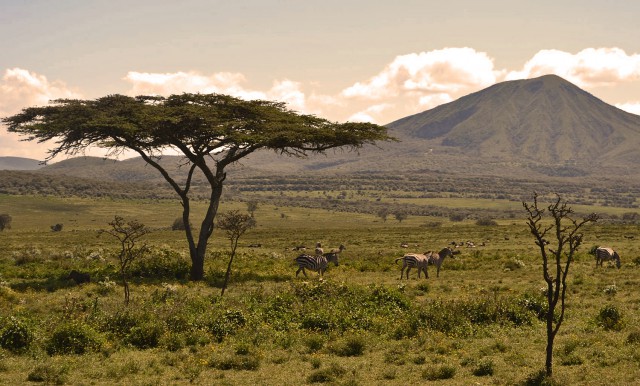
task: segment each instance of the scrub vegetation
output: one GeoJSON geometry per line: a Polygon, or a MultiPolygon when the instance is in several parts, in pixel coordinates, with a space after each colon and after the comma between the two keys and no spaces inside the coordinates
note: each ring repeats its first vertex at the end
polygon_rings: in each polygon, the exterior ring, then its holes
{"type": "MultiPolygon", "coordinates": [[[[565,319],[556,337],[553,380],[544,380],[546,289],[539,250],[531,236],[521,204],[496,200],[490,218],[494,223],[479,225],[473,216],[451,219],[446,211],[439,216],[412,214],[399,223],[391,216],[385,221],[375,213],[271,204],[254,193],[256,226],[239,239],[225,296],[220,295],[231,256],[228,236],[222,231],[213,233],[202,282],[189,282],[189,252],[183,233],[171,229],[181,210],[174,200],[1,195],[0,212],[12,216],[11,227],[0,233],[0,384],[219,384],[223,385],[270,384],[402,385],[435,382],[442,385],[494,384],[499,385],[542,384],[633,384],[640,376],[639,336],[640,266],[637,223],[618,220],[638,211],[633,208],[576,206],[580,213],[598,212],[603,220],[583,226],[582,246],[574,255],[567,283],[565,319]],[[120,246],[114,238],[98,237],[116,216],[133,219],[150,227],[144,239],[147,248],[128,265],[129,305],[123,303],[119,261],[120,246]],[[400,267],[393,261],[405,253],[441,249],[455,243],[460,253],[444,262],[439,277],[398,279],[400,267]],[[306,246],[309,254],[318,241],[326,250],[345,244],[338,268],[331,264],[322,281],[315,274],[296,280],[294,258],[302,252],[293,248],[306,246]],[[622,256],[622,267],[595,267],[595,258],[587,252],[594,245],[614,247],[622,256]],[[90,281],[78,283],[68,276],[73,271],[89,275],[90,281]],[[60,232],[51,232],[51,224],[65,224],[60,232]]],[[[247,201],[223,200],[220,210],[246,212],[247,201]]],[[[439,198],[439,208],[456,207],[456,199],[439,198]]],[[[193,211],[206,210],[206,202],[192,202],[193,211]]],[[[347,191],[343,202],[357,196],[357,191],[347,191]]],[[[465,199],[470,209],[475,200],[465,199]]]]}

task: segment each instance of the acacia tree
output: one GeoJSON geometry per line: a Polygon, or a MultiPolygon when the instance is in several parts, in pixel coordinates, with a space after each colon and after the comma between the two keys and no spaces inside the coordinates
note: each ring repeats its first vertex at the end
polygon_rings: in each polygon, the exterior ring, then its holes
{"type": "Polygon", "coordinates": [[[214,231],[214,224],[226,177],[226,167],[260,149],[270,149],[280,154],[303,157],[311,153],[323,153],[332,148],[357,149],[380,140],[392,140],[384,127],[369,123],[337,123],[311,115],[299,114],[286,108],[284,103],[260,100],[247,101],[220,94],[190,94],[186,93],[167,97],[110,95],[93,100],[59,99],[44,107],[30,107],[15,115],[1,119],[9,131],[25,135],[27,140],[47,141],[55,139],[55,146],[49,150],[47,161],[59,154],[75,155],[83,153],[88,146],[99,146],[109,149],[111,155],[117,155],[126,150],[132,150],[141,156],[143,160],[158,170],[179,196],[192,265],[190,275],[191,280],[202,280],[204,275],[204,261],[209,239],[214,231]],[[202,172],[209,185],[209,204],[201,221],[197,236],[190,224],[191,208],[190,191],[195,170],[202,172]],[[167,148],[180,152],[185,158],[186,167],[181,169],[183,178],[173,175],[159,163],[159,157],[167,148]]]}
{"type": "Polygon", "coordinates": [[[586,223],[598,221],[598,216],[594,214],[589,215],[580,220],[572,218],[574,212],[558,195],[554,203],[548,205],[547,209],[540,208],[538,201],[538,195],[534,194],[533,203],[529,204],[523,201],[523,205],[528,214],[527,223],[531,232],[535,239],[535,244],[539,247],[542,258],[543,277],[547,285],[545,293],[547,300],[546,324],[547,344],[546,349],[545,372],[547,377],[551,377],[553,370],[552,364],[554,339],[564,320],[565,310],[565,301],[567,285],[566,281],[573,258],[583,239],[583,234],[579,231],[586,223]],[[545,222],[546,213],[551,217],[551,222],[545,222]],[[558,312],[556,314],[556,306],[560,305],[558,312]],[[547,240],[555,236],[555,241],[547,240]]]}

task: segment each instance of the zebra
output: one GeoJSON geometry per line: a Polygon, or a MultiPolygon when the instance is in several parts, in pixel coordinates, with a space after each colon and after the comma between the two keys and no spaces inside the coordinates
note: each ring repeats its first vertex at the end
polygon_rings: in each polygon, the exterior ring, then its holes
{"type": "Polygon", "coordinates": [[[602,267],[603,261],[610,261],[614,260],[618,269],[621,267],[621,262],[619,254],[611,248],[598,247],[595,249],[596,263],[596,268],[599,264],[602,267]]]}
{"type": "Polygon", "coordinates": [[[411,268],[416,267],[418,268],[418,278],[420,278],[420,274],[423,270],[425,274],[425,278],[428,278],[427,266],[429,261],[429,259],[427,255],[431,253],[431,250],[422,254],[418,254],[412,253],[406,254],[402,257],[395,259],[396,264],[401,259],[403,263],[400,279],[401,281],[406,267],[406,276],[409,280],[409,273],[411,268]]]}
{"type": "Polygon", "coordinates": [[[338,249],[332,249],[328,252],[321,254],[328,259],[329,259],[330,255],[336,255],[336,259],[338,254],[339,255],[343,250],[346,250],[346,247],[342,244],[341,244],[338,249]]]}
{"type": "Polygon", "coordinates": [[[315,253],[317,255],[323,255],[324,253],[324,251],[321,245],[321,242],[317,242],[316,244],[315,253]]]}
{"type": "Polygon", "coordinates": [[[402,266],[400,280],[402,278],[406,267],[406,274],[408,280],[409,278],[409,272],[411,268],[416,267],[418,268],[418,278],[420,278],[420,272],[425,272],[425,278],[428,278],[428,271],[427,269],[429,264],[435,265],[437,268],[437,277],[439,277],[439,273],[442,263],[447,256],[452,256],[459,253],[459,251],[453,251],[451,248],[447,247],[436,253],[437,252],[428,251],[423,254],[415,254],[413,253],[407,254],[395,260],[396,264],[400,260],[404,261],[402,266]]]}
{"type": "Polygon", "coordinates": [[[305,269],[309,269],[315,271],[319,273],[321,279],[325,270],[326,271],[329,262],[333,262],[335,266],[338,266],[338,257],[339,253],[328,253],[325,255],[314,255],[302,254],[295,258],[296,264],[297,262],[299,268],[296,272],[296,278],[302,270],[305,277],[308,277],[306,273],[305,269]]]}
{"type": "MultiPolygon", "coordinates": [[[[453,256],[461,252],[457,251],[453,251],[450,247],[446,247],[437,253],[433,252],[427,255],[428,257],[428,264],[436,265],[437,269],[437,277],[439,277],[439,272],[442,264],[444,260],[447,256],[453,256]]],[[[426,275],[426,269],[425,272],[426,275]]]]}

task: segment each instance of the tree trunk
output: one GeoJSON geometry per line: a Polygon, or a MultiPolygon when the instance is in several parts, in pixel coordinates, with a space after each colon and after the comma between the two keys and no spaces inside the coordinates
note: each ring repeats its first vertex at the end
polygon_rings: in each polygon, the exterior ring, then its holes
{"type": "Polygon", "coordinates": [[[553,322],[555,311],[555,307],[557,303],[550,301],[549,306],[547,317],[547,345],[546,349],[545,372],[547,377],[551,377],[553,370],[553,362],[552,364],[553,356],[553,348],[555,335],[553,322]]]}
{"type": "Polygon", "coordinates": [[[218,179],[217,183],[212,185],[212,187],[208,209],[206,214],[202,222],[198,238],[198,242],[195,248],[190,248],[190,252],[192,264],[190,272],[190,281],[202,281],[204,278],[204,264],[208,241],[212,234],[214,229],[214,222],[218,209],[222,193],[223,187],[222,181],[224,177],[218,179]]]}

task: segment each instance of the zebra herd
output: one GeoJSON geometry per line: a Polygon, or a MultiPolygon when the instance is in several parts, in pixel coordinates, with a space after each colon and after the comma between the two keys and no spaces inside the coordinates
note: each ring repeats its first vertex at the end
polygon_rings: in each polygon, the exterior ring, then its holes
{"type": "MultiPolygon", "coordinates": [[[[433,265],[437,267],[436,276],[439,277],[439,272],[443,262],[446,257],[453,256],[461,252],[458,250],[454,250],[450,247],[446,247],[437,253],[432,251],[428,251],[423,254],[409,253],[401,257],[395,259],[395,262],[402,261],[402,265],[400,279],[403,279],[406,269],[406,278],[409,279],[409,273],[412,268],[418,268],[418,279],[423,271],[426,279],[428,276],[428,265],[433,265]]],[[[307,278],[306,268],[319,273],[321,280],[330,262],[336,266],[340,265],[338,262],[339,254],[346,249],[344,245],[340,245],[339,249],[333,249],[325,254],[320,242],[316,244],[315,255],[306,254],[302,254],[295,258],[298,268],[296,272],[296,278],[301,271],[307,278]]],[[[604,261],[614,262],[618,269],[620,268],[621,262],[619,254],[611,248],[605,247],[594,247],[590,253],[594,254],[596,258],[596,267],[601,266],[604,261]]]]}

